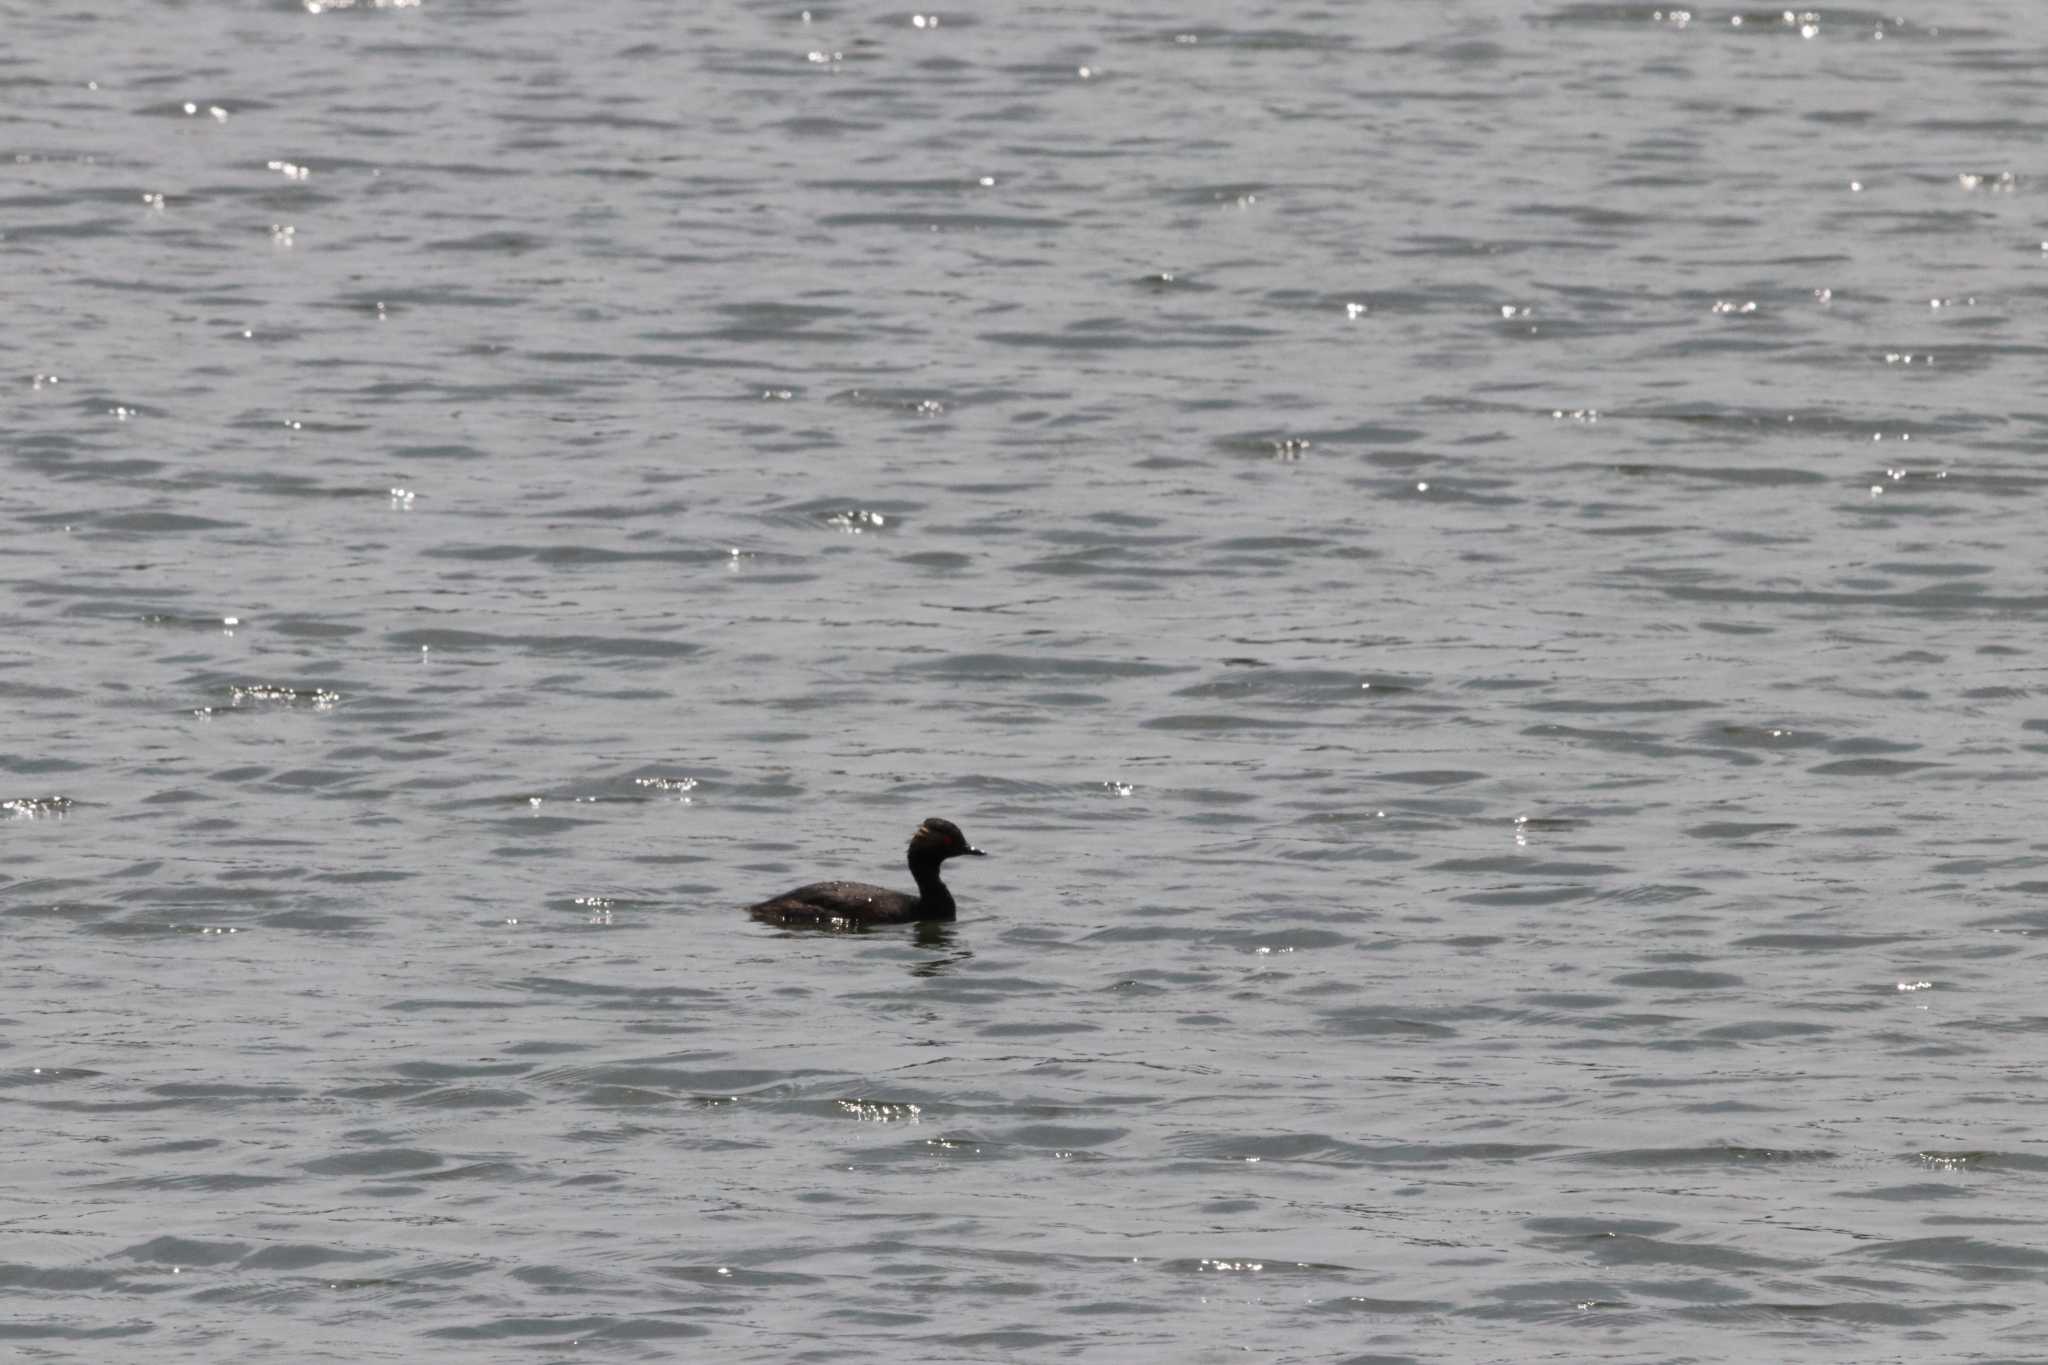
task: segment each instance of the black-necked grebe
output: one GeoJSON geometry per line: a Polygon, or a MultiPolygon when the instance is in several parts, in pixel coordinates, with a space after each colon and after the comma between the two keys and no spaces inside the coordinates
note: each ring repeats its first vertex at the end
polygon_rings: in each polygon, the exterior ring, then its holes
{"type": "Polygon", "coordinates": [[[757,920],[793,927],[849,928],[923,921],[947,921],[957,916],[954,898],[939,876],[941,864],[950,857],[965,855],[986,856],[983,850],[970,846],[958,827],[943,818],[926,819],[913,834],[908,847],[908,864],[919,891],[915,896],[864,883],[834,880],[806,885],[748,907],[746,912],[757,920]]]}

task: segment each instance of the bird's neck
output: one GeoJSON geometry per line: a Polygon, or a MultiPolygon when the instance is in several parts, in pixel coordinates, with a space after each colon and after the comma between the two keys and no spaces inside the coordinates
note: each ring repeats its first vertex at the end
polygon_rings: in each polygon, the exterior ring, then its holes
{"type": "Polygon", "coordinates": [[[955,902],[950,892],[941,879],[940,870],[942,860],[920,857],[914,854],[909,859],[909,867],[918,890],[926,918],[952,918],[955,912],[955,902]]]}

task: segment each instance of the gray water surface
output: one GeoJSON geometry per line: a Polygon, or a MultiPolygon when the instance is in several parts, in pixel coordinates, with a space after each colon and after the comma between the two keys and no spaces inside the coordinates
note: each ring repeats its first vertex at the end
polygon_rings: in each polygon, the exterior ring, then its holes
{"type": "Polygon", "coordinates": [[[980,6],[968,11],[469,0],[133,6],[0,4],[0,302],[6,321],[0,529],[0,1118],[0,1351],[25,1360],[2020,1361],[2048,1356],[2047,958],[2044,476],[2048,11],[2014,0],[1819,12],[1547,3],[980,6]],[[954,868],[957,924],[829,936],[753,926],[735,907],[826,875],[908,884],[901,846],[924,816],[947,815],[994,856],[954,868]]]}

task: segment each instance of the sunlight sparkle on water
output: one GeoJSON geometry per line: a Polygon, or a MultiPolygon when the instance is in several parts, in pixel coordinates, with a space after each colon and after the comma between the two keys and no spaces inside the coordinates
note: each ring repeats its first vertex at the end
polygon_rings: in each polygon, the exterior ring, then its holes
{"type": "Polygon", "coordinates": [[[918,1104],[857,1099],[840,1099],[834,1102],[841,1111],[863,1121],[882,1123],[904,1122],[914,1124],[921,1121],[922,1108],[918,1104]]]}
{"type": "Polygon", "coordinates": [[[0,801],[0,813],[13,818],[30,820],[53,816],[62,816],[73,808],[75,803],[71,798],[60,796],[17,798],[0,801]]]}
{"type": "Polygon", "coordinates": [[[689,805],[694,804],[694,798],[688,795],[698,784],[698,779],[686,777],[646,776],[633,779],[636,786],[675,795],[680,804],[689,805]]]}
{"type": "Polygon", "coordinates": [[[232,705],[239,707],[246,701],[279,703],[285,705],[310,704],[314,710],[324,711],[333,709],[341,699],[339,693],[325,688],[302,689],[272,684],[247,684],[230,686],[230,700],[232,705]]]}
{"type": "Polygon", "coordinates": [[[1993,175],[1978,173],[1958,173],[1957,180],[1960,188],[1967,192],[1983,191],[1993,193],[2012,193],[2017,188],[2016,175],[2010,170],[1993,175]]]}
{"type": "Polygon", "coordinates": [[[886,525],[886,515],[862,509],[848,509],[828,516],[825,520],[827,525],[851,535],[863,534],[867,529],[879,529],[886,525]]]}

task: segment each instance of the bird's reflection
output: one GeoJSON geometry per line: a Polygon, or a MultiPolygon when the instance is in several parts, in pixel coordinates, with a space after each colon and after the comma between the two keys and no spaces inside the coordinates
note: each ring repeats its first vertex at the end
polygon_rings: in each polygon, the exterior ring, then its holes
{"type": "Polygon", "coordinates": [[[914,940],[919,948],[931,951],[933,955],[910,967],[911,975],[921,978],[934,978],[944,975],[974,956],[972,949],[957,944],[957,929],[953,923],[941,921],[925,921],[915,925],[914,940]]]}

